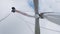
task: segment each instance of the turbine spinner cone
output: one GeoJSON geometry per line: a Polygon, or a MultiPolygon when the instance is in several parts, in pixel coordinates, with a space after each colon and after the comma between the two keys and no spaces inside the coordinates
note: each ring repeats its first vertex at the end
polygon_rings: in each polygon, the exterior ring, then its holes
{"type": "Polygon", "coordinates": [[[43,17],[44,13],[40,13],[39,15],[41,19],[45,18],[43,17]]]}

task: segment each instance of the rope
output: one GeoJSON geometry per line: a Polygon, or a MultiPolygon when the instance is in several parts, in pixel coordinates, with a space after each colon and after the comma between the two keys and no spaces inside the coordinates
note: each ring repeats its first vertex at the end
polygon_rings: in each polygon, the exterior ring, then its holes
{"type": "Polygon", "coordinates": [[[0,20],[0,22],[1,22],[7,18],[11,13],[9,14],[0,20]]]}

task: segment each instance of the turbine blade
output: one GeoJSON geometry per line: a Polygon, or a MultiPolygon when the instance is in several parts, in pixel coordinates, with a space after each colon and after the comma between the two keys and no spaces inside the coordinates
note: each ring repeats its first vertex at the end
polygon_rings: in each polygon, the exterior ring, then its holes
{"type": "Polygon", "coordinates": [[[44,16],[48,16],[56,18],[58,18],[59,20],[60,16],[60,12],[58,13],[48,13],[44,14],[44,16]]]}
{"type": "Polygon", "coordinates": [[[39,14],[38,13],[38,0],[33,0],[34,2],[34,7],[35,13],[39,14]]]}
{"type": "Polygon", "coordinates": [[[45,18],[54,23],[60,25],[60,15],[44,15],[45,18]]]}
{"type": "Polygon", "coordinates": [[[45,14],[52,13],[56,13],[54,12],[42,12],[45,14]]]}

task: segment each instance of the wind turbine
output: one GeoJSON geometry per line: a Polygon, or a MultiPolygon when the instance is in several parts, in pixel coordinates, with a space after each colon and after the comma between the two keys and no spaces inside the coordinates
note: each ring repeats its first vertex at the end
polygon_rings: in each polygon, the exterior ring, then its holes
{"type": "MultiPolygon", "coordinates": [[[[40,34],[40,28],[39,21],[39,17],[38,6],[38,0],[32,0],[34,1],[34,5],[35,9],[34,10],[35,12],[35,34],[40,34]]],[[[15,9],[15,7],[12,7],[12,11],[13,13],[16,12],[20,13],[26,16],[33,17],[34,17],[34,16],[31,16],[27,14],[22,12],[15,9]]]]}
{"type": "Polygon", "coordinates": [[[60,15],[57,15],[53,13],[56,13],[56,12],[43,12],[39,14],[39,12],[38,12],[38,5],[39,3],[38,3],[38,0],[33,0],[34,1],[34,11],[35,11],[35,16],[31,16],[31,15],[26,14],[27,13],[21,12],[21,11],[15,9],[15,7],[12,7],[12,11],[14,13],[14,12],[20,13],[21,14],[29,17],[34,17],[35,18],[35,34],[40,34],[40,25],[39,25],[39,18],[42,18],[42,19],[45,18],[55,23],[60,25],[59,21],[60,22],[60,20],[57,19],[60,19],[60,15]],[[54,14],[54,15],[53,14],[54,14]],[[57,18],[58,17],[58,18],[57,18]]]}

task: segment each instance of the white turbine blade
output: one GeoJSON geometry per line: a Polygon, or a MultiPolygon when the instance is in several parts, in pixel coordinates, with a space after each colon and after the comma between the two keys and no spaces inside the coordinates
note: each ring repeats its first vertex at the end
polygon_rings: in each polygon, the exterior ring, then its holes
{"type": "Polygon", "coordinates": [[[40,12],[45,14],[50,13],[56,13],[54,12],[40,12]]]}
{"type": "Polygon", "coordinates": [[[60,19],[60,15],[44,15],[46,16],[53,17],[59,19],[60,19]]]}
{"type": "Polygon", "coordinates": [[[56,13],[54,12],[43,12],[46,13],[56,13]]]}
{"type": "Polygon", "coordinates": [[[49,14],[60,14],[60,12],[42,12],[40,13],[49,14]]]}
{"type": "Polygon", "coordinates": [[[60,25],[60,17],[59,13],[48,13],[50,14],[45,14],[44,17],[50,21],[55,23],[56,24],[60,25]]]}
{"type": "Polygon", "coordinates": [[[53,13],[45,13],[44,16],[50,16],[56,18],[58,18],[59,20],[60,16],[60,12],[55,12],[57,13],[53,12],[55,13],[51,12],[53,13]]]}

